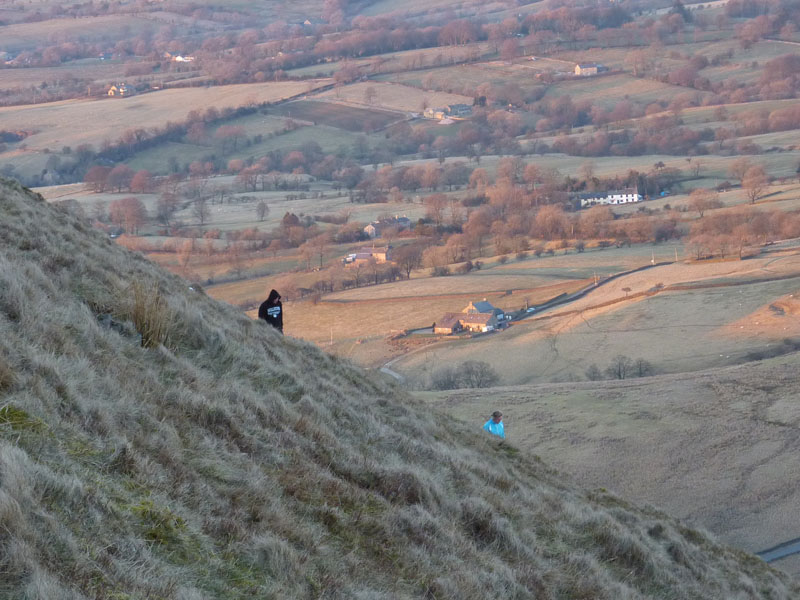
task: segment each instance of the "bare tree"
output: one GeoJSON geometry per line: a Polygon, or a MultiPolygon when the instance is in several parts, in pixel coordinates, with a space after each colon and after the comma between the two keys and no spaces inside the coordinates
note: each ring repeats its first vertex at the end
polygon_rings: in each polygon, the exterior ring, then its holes
{"type": "Polygon", "coordinates": [[[753,166],[746,171],[742,180],[742,186],[751,204],[754,204],[764,193],[768,185],[768,179],[765,171],[762,166],[753,166]]]}
{"type": "Polygon", "coordinates": [[[257,217],[259,221],[264,221],[265,217],[269,214],[269,208],[267,204],[263,199],[257,203],[256,210],[257,217]]]}
{"type": "Polygon", "coordinates": [[[740,183],[743,183],[743,180],[746,173],[753,165],[751,161],[748,157],[741,157],[730,164],[728,171],[729,175],[739,180],[740,183]]]}
{"type": "Polygon", "coordinates": [[[629,357],[622,355],[617,355],[605,370],[606,374],[615,379],[624,379],[632,374],[633,361],[629,357]]]}
{"type": "Polygon", "coordinates": [[[394,259],[400,267],[405,272],[407,279],[410,279],[410,275],[411,271],[420,266],[422,258],[422,249],[421,245],[414,243],[410,243],[402,246],[396,250],[394,259]]]}
{"type": "Polygon", "coordinates": [[[714,208],[718,208],[722,206],[719,195],[716,191],[709,189],[700,188],[693,190],[690,194],[688,204],[689,210],[697,211],[700,218],[704,216],[705,211],[714,208]]]}
{"type": "Polygon", "coordinates": [[[118,226],[123,228],[127,233],[136,235],[142,225],[146,223],[148,217],[146,209],[142,201],[135,197],[127,197],[122,199],[111,202],[109,206],[109,211],[112,222],[118,226]]]}
{"type": "Polygon", "coordinates": [[[197,220],[201,226],[205,224],[209,216],[210,209],[206,197],[199,197],[194,202],[192,206],[192,214],[197,220]]]}

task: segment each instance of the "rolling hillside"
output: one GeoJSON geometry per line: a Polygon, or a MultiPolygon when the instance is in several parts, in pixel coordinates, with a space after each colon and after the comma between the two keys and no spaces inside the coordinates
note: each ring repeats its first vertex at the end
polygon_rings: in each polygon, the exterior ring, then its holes
{"type": "Polygon", "coordinates": [[[0,532],[0,598],[58,599],[343,598],[351,599],[604,598],[791,598],[800,595],[798,584],[753,556],[725,547],[654,509],[639,508],[602,490],[587,492],[514,446],[489,439],[414,400],[386,382],[303,342],[284,338],[90,230],[85,223],[11,182],[0,182],[0,532]]]}

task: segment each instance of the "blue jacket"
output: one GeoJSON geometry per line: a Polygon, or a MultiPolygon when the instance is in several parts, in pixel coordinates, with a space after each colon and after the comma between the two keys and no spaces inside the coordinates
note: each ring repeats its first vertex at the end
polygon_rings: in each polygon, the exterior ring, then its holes
{"type": "Polygon", "coordinates": [[[493,419],[489,419],[483,427],[483,429],[494,435],[504,438],[504,426],[503,422],[495,423],[493,419]]]}

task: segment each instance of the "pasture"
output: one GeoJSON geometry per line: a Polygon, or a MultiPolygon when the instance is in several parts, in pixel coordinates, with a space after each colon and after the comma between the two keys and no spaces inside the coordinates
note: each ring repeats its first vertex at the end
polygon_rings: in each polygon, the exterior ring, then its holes
{"type": "Polygon", "coordinates": [[[407,85],[445,92],[462,94],[471,96],[476,88],[483,83],[489,83],[498,86],[514,83],[524,90],[540,85],[531,74],[529,80],[519,76],[525,72],[525,68],[504,63],[494,66],[490,63],[475,63],[473,64],[455,65],[444,67],[437,67],[420,71],[381,76],[377,79],[389,80],[407,85]]]}
{"type": "Polygon", "coordinates": [[[358,105],[364,107],[369,106],[366,100],[368,95],[367,90],[371,89],[374,93],[374,106],[395,111],[412,112],[423,112],[425,107],[442,107],[449,104],[465,104],[472,105],[473,98],[463,95],[432,91],[426,91],[419,88],[400,84],[381,82],[360,82],[337,90],[323,92],[320,96],[333,101],[358,105]]]}
{"type": "Polygon", "coordinates": [[[23,50],[36,48],[45,39],[55,42],[63,42],[71,40],[79,40],[83,42],[112,38],[129,38],[145,32],[155,33],[160,25],[150,20],[129,15],[105,15],[101,16],[74,18],[59,18],[29,23],[18,23],[11,25],[0,26],[0,50],[18,52],[23,50]]]}
{"type": "MultiPolygon", "coordinates": [[[[644,105],[655,102],[668,101],[680,94],[686,93],[688,89],[681,87],[647,79],[637,78],[627,74],[612,74],[575,78],[561,81],[548,88],[546,96],[555,97],[570,96],[573,102],[588,101],[611,109],[622,97],[644,105]]],[[[703,98],[708,93],[691,91],[703,98]]]]}
{"type": "MultiPolygon", "coordinates": [[[[424,356],[412,353],[401,358],[393,366],[394,370],[421,384],[440,366],[458,364],[468,360],[484,360],[490,363],[508,384],[583,380],[588,367],[594,363],[602,372],[617,354],[648,361],[658,373],[677,373],[744,362],[750,354],[787,337],[800,336],[800,323],[788,313],[778,329],[773,323],[766,327],[752,315],[777,299],[796,292],[800,286],[800,255],[795,251],[780,255],[767,255],[744,261],[686,264],[682,262],[656,267],[622,277],[603,285],[580,300],[515,323],[509,330],[464,343],[443,344],[424,356]],[[734,321],[741,324],[736,336],[731,336],[729,327],[734,321]],[[647,294],[660,283],[666,291],[653,295],[647,294]]],[[[576,256],[573,263],[580,264],[582,256],[576,256]]],[[[603,253],[593,252],[595,258],[603,253]]]]}
{"type": "Polygon", "coordinates": [[[114,81],[120,77],[123,67],[117,62],[92,60],[77,61],[65,63],[58,67],[33,67],[21,69],[3,69],[3,76],[0,80],[0,89],[5,90],[38,86],[43,82],[48,82],[48,87],[58,90],[60,83],[73,79],[78,79],[104,83],[114,81]]]}
{"type": "Polygon", "coordinates": [[[461,62],[485,56],[493,51],[489,43],[483,42],[476,42],[462,46],[445,48],[439,47],[417,49],[386,53],[376,57],[327,62],[289,70],[286,72],[293,76],[318,76],[318,73],[323,73],[327,76],[331,75],[339,70],[345,65],[355,66],[370,74],[389,73],[411,69],[457,62],[461,62]]]}
{"type": "MultiPolygon", "coordinates": [[[[526,297],[531,302],[544,301],[565,292],[574,291],[586,282],[571,280],[554,283],[550,281],[535,289],[520,288],[507,295],[506,289],[497,292],[497,286],[503,283],[512,283],[510,279],[473,282],[467,285],[464,292],[458,284],[460,280],[468,279],[469,275],[450,277],[450,285],[445,287],[440,294],[427,294],[412,298],[403,285],[406,281],[381,285],[374,288],[392,288],[398,295],[371,299],[325,299],[315,304],[309,301],[291,302],[286,305],[285,331],[290,335],[311,341],[338,355],[347,357],[368,367],[379,367],[390,359],[418,344],[426,346],[439,340],[430,337],[390,339],[403,330],[428,327],[446,312],[458,312],[473,300],[487,298],[497,306],[515,310],[524,305],[526,297]]],[[[257,298],[269,287],[279,287],[280,279],[273,278],[259,284],[254,282],[250,293],[257,298]]],[[[214,286],[206,291],[213,297],[224,300],[229,290],[224,286],[214,286]]],[[[527,283],[536,283],[536,278],[529,278],[527,283]]],[[[436,280],[424,279],[428,283],[436,280]]],[[[417,284],[413,278],[410,283],[417,284]]]]}
{"type": "MultiPolygon", "coordinates": [[[[35,131],[25,141],[28,151],[40,151],[46,148],[56,149],[68,144],[74,147],[84,143],[99,146],[103,140],[116,140],[126,130],[132,127],[150,128],[159,127],[168,121],[182,121],[190,111],[215,107],[219,109],[277,101],[308,91],[309,82],[278,82],[195,88],[169,89],[125,98],[105,98],[101,100],[72,100],[39,105],[0,107],[0,129],[35,131]]],[[[323,80],[311,84],[319,86],[328,83],[323,80]]]]}
{"type": "MultiPolygon", "coordinates": [[[[181,169],[196,160],[206,160],[210,156],[223,157],[227,160],[236,159],[246,160],[255,157],[261,157],[272,151],[278,150],[283,152],[298,149],[307,143],[317,143],[325,153],[347,152],[359,136],[372,141],[372,136],[350,132],[322,125],[312,126],[301,125],[289,131],[282,130],[286,123],[285,118],[269,117],[258,123],[259,119],[254,119],[244,127],[248,139],[234,148],[229,145],[224,147],[210,139],[202,143],[176,142],[166,142],[155,147],[138,153],[125,163],[135,169],[146,169],[153,173],[164,174],[168,173],[170,157],[174,157],[181,169]],[[264,136],[259,143],[252,138],[257,135],[264,136]],[[270,128],[282,128],[277,130],[270,128]]],[[[234,119],[228,123],[238,123],[240,119],[234,119]]]]}
{"type": "MultiPolygon", "coordinates": [[[[257,226],[264,231],[277,227],[286,212],[290,212],[301,216],[348,215],[348,220],[367,223],[384,217],[399,215],[415,220],[424,216],[426,207],[419,203],[406,202],[398,203],[352,203],[346,192],[334,190],[327,182],[312,182],[309,191],[302,193],[294,191],[271,191],[241,192],[236,190],[235,176],[221,176],[208,179],[206,183],[209,190],[215,187],[233,187],[234,193],[227,196],[225,203],[210,203],[208,219],[202,229],[219,229],[223,232],[257,226]],[[263,222],[258,220],[255,206],[261,200],[266,202],[269,210],[263,222]]],[[[80,183],[39,188],[35,190],[50,201],[74,199],[89,213],[97,202],[106,206],[112,201],[133,195],[141,199],[150,211],[154,210],[157,194],[132,194],[128,192],[118,193],[97,193],[80,183]]],[[[187,201],[186,206],[174,214],[174,218],[188,226],[197,226],[197,219],[193,214],[191,202],[187,201]]],[[[325,223],[319,222],[322,228],[329,227],[325,223]]],[[[161,228],[154,224],[153,229],[161,228]]]]}
{"type": "Polygon", "coordinates": [[[375,108],[366,109],[348,106],[332,102],[324,102],[308,100],[301,100],[280,105],[272,109],[271,113],[319,125],[325,125],[353,132],[360,132],[378,130],[405,118],[405,115],[375,108]]]}
{"type": "MultiPolygon", "coordinates": [[[[333,350],[369,366],[379,366],[391,358],[395,358],[417,343],[428,344],[442,339],[407,338],[390,342],[386,338],[401,330],[428,326],[447,312],[458,312],[471,300],[487,298],[494,304],[506,310],[519,310],[527,304],[542,303],[562,293],[576,291],[591,282],[595,275],[599,277],[648,264],[653,256],[658,261],[671,260],[675,249],[671,246],[637,246],[625,249],[589,250],[584,253],[515,260],[502,264],[495,259],[484,259],[483,269],[465,274],[439,278],[426,277],[427,270],[418,272],[412,279],[386,284],[351,289],[326,295],[316,304],[306,301],[291,303],[289,308],[295,315],[286,328],[289,334],[319,343],[329,344],[333,327],[333,350]]],[[[240,282],[212,286],[206,291],[216,298],[238,305],[252,304],[260,298],[266,288],[280,286],[281,276],[276,275],[240,282]]]]}
{"type": "MultiPolygon", "coordinates": [[[[493,410],[502,410],[509,442],[536,455],[590,488],[606,488],[634,502],[651,504],[710,532],[725,542],[754,553],[795,537],[795,514],[800,498],[796,473],[798,413],[795,399],[800,391],[797,384],[798,354],[738,366],[690,373],[614,381],[531,385],[417,394],[419,398],[478,429],[493,410]]],[[[773,564],[793,574],[800,574],[800,562],[794,557],[773,564]]]]}

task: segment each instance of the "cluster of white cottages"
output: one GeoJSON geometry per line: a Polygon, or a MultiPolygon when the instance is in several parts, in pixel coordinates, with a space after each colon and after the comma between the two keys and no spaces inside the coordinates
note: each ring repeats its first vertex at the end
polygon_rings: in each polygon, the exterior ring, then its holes
{"type": "Polygon", "coordinates": [[[643,198],[635,189],[627,189],[620,191],[613,191],[602,193],[598,192],[579,194],[580,204],[581,208],[589,206],[600,205],[614,205],[641,202],[643,198]]]}

